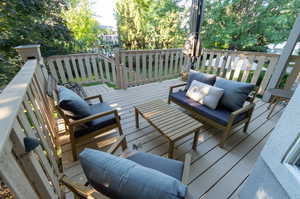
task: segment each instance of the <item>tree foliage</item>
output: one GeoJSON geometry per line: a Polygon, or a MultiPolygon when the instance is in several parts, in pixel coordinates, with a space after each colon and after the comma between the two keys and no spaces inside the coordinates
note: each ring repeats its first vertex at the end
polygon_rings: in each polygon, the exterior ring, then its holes
{"type": "Polygon", "coordinates": [[[168,48],[181,47],[186,39],[187,31],[187,27],[183,24],[185,12],[185,8],[178,5],[180,1],[172,0],[117,0],[116,7],[116,15],[119,33],[123,48],[130,49],[143,49],[168,48]]]}
{"type": "Polygon", "coordinates": [[[101,39],[100,34],[106,31],[100,29],[100,25],[97,21],[93,16],[93,13],[91,9],[90,10],[90,5],[88,0],[70,0],[70,3],[67,9],[64,10],[63,14],[64,18],[66,21],[67,26],[74,35],[75,41],[76,41],[75,46],[75,50],[78,51],[85,51],[93,47],[98,43],[99,43],[101,39]]]}
{"type": "Polygon", "coordinates": [[[92,13],[89,7],[88,0],[4,0],[0,2],[0,87],[8,83],[17,72],[21,63],[14,48],[15,46],[29,44],[41,44],[41,51],[43,56],[47,56],[57,54],[64,54],[82,51],[92,47],[99,36],[99,25],[93,17],[92,13]]]}
{"type": "Polygon", "coordinates": [[[0,48],[0,86],[7,84],[14,75],[15,75],[19,68],[20,61],[17,57],[17,53],[14,49],[15,46],[27,44],[41,44],[42,51],[44,56],[46,55],[58,53],[62,54],[72,50],[72,43],[73,39],[72,34],[67,27],[61,15],[62,8],[66,6],[64,0],[5,0],[0,2],[0,48]]]}
{"type": "Polygon", "coordinates": [[[1,34],[0,41],[0,52],[2,55],[11,57],[17,55],[13,47],[25,44],[42,44],[42,52],[46,52],[51,54],[53,50],[60,53],[64,53],[72,48],[71,42],[73,39],[72,34],[66,25],[64,20],[61,16],[61,11],[66,5],[64,0],[6,0],[1,2],[0,11],[1,14],[0,19],[0,30],[1,34]]]}
{"type": "Polygon", "coordinates": [[[210,48],[239,50],[262,51],[267,51],[267,44],[280,43],[287,40],[290,31],[297,15],[300,9],[300,0],[224,0],[220,1],[212,0],[206,0],[205,19],[203,24],[202,39],[205,48],[210,48]]]}

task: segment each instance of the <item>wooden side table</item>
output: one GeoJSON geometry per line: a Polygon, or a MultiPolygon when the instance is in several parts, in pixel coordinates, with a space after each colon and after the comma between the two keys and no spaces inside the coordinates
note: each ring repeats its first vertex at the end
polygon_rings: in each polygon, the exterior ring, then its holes
{"type": "Polygon", "coordinates": [[[198,121],[186,114],[180,111],[176,108],[168,104],[161,100],[155,100],[139,105],[135,107],[135,111],[136,127],[139,128],[139,114],[147,121],[163,136],[168,140],[169,144],[168,157],[173,159],[174,146],[175,142],[193,133],[194,133],[193,147],[192,147],[195,151],[197,146],[199,135],[199,131],[202,126],[202,124],[198,121]]]}
{"type": "Polygon", "coordinates": [[[271,95],[272,100],[271,101],[268,108],[269,110],[272,107],[271,111],[270,112],[267,117],[267,119],[271,119],[270,118],[276,106],[281,102],[288,102],[291,98],[293,94],[293,92],[291,91],[281,89],[277,89],[273,88],[275,89],[270,89],[266,92],[269,92],[271,95]],[[271,106],[273,105],[273,107],[271,106]]]}

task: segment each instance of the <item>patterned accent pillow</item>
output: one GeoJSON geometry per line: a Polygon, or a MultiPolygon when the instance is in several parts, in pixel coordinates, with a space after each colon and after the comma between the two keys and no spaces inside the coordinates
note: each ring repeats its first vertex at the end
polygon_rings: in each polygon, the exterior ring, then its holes
{"type": "Polygon", "coordinates": [[[191,85],[186,94],[186,96],[190,98],[195,101],[199,102],[201,104],[205,105],[210,108],[212,109],[216,109],[220,100],[224,93],[224,89],[218,88],[201,82],[194,80],[191,84],[191,85]]]}

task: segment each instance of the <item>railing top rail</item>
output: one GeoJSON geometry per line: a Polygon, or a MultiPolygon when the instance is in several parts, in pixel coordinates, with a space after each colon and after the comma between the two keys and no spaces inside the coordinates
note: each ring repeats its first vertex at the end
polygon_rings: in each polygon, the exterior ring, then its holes
{"type": "MultiPolygon", "coordinates": [[[[223,53],[234,54],[248,55],[257,56],[274,57],[278,57],[281,55],[279,54],[271,53],[259,52],[243,51],[224,50],[216,49],[204,49],[204,51],[209,52],[223,53]]],[[[294,59],[298,59],[300,56],[298,55],[291,55],[290,58],[294,59]]]]}
{"type": "MultiPolygon", "coordinates": [[[[254,56],[258,56],[273,57],[277,57],[281,56],[279,54],[260,52],[242,51],[227,50],[215,49],[204,49],[205,52],[210,52],[227,54],[234,55],[254,56]]],[[[130,50],[120,49],[120,53],[141,54],[157,53],[166,52],[182,51],[184,49],[180,48],[175,48],[171,49],[157,49],[139,50],[130,50]]],[[[300,56],[292,55],[291,58],[296,59],[298,59],[300,56]]]]}
{"type": "Polygon", "coordinates": [[[55,55],[47,57],[46,58],[47,60],[56,59],[64,58],[69,57],[78,57],[93,56],[99,56],[104,59],[108,61],[109,62],[113,62],[114,60],[105,56],[105,55],[98,53],[78,53],[80,54],[75,54],[59,55],[55,55]]]}
{"type": "Polygon", "coordinates": [[[18,73],[13,79],[6,87],[0,95],[0,114],[1,112],[0,119],[1,132],[0,147],[0,152],[2,152],[6,141],[8,138],[12,128],[14,122],[25,95],[28,87],[32,79],[37,67],[37,60],[28,60],[22,67],[18,73]]]}
{"type": "Polygon", "coordinates": [[[180,51],[183,49],[181,48],[173,48],[171,49],[156,49],[140,50],[130,50],[120,49],[120,53],[126,53],[128,52],[134,54],[152,53],[168,52],[176,51],[180,51]]]}

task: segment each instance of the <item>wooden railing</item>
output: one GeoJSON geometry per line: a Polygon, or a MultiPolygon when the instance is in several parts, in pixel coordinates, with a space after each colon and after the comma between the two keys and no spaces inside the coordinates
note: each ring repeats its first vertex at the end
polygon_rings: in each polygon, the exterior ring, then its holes
{"type": "Polygon", "coordinates": [[[125,72],[124,76],[124,80],[128,86],[133,86],[146,83],[148,82],[159,81],[176,77],[178,77],[184,66],[186,66],[189,60],[182,52],[182,49],[161,49],[159,50],[120,50],[119,53],[120,64],[125,72]]]}
{"type": "Polygon", "coordinates": [[[46,59],[46,63],[49,69],[50,73],[55,79],[61,83],[72,82],[88,83],[97,82],[103,82],[101,83],[108,82],[116,85],[116,68],[114,60],[108,58],[103,55],[94,53],[89,53],[87,54],[75,54],[55,56],[51,56],[46,59]]]}
{"type": "MultiPolygon", "coordinates": [[[[242,82],[249,82],[255,84],[259,87],[259,94],[263,94],[266,89],[273,72],[274,72],[278,57],[280,56],[276,54],[260,53],[255,52],[235,51],[213,50],[209,50],[205,49],[202,56],[198,59],[195,65],[195,69],[204,72],[217,75],[225,78],[242,82]]],[[[291,88],[297,79],[299,73],[300,65],[300,56],[291,56],[289,64],[287,68],[286,74],[289,78],[282,80],[285,85],[284,88],[287,89],[291,89],[291,88]]]]}
{"type": "Polygon", "coordinates": [[[46,199],[61,198],[61,191],[59,181],[60,170],[57,161],[55,140],[56,134],[55,122],[48,107],[47,97],[45,91],[45,77],[40,66],[36,60],[28,60],[15,77],[3,91],[0,97],[0,109],[1,117],[0,124],[1,128],[0,151],[0,174],[1,178],[17,198],[25,198],[36,199],[41,198],[46,199]],[[25,151],[24,137],[40,139],[40,145],[31,152],[25,151]]]}
{"type": "MultiPolygon", "coordinates": [[[[120,50],[115,52],[115,57],[112,59],[99,54],[80,54],[48,57],[46,62],[50,72],[59,82],[64,83],[70,81],[76,81],[82,83],[87,83],[96,81],[101,83],[108,82],[113,84],[120,88],[125,88],[150,82],[157,81],[178,77],[181,71],[186,71],[190,64],[190,59],[182,53],[182,49],[161,49],[159,50],[120,50]]],[[[265,91],[272,75],[279,55],[275,54],[239,51],[214,50],[204,49],[201,57],[198,58],[195,64],[195,70],[213,74],[229,79],[256,84],[259,88],[259,94],[263,94],[265,91]]],[[[290,89],[298,78],[300,67],[300,56],[291,56],[289,66],[282,84],[285,89],[290,89]]]]}

